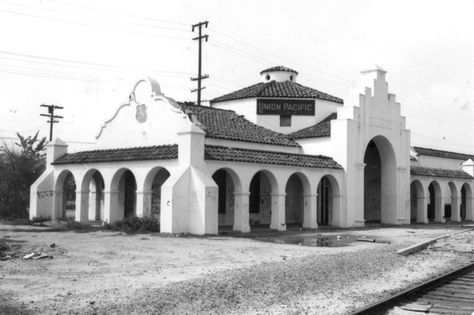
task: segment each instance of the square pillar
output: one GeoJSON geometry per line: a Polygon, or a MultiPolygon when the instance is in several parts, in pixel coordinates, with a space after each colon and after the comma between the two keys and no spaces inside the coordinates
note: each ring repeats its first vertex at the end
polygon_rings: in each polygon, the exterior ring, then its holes
{"type": "Polygon", "coordinates": [[[422,223],[426,224],[428,223],[428,219],[427,206],[428,198],[426,197],[417,197],[417,213],[416,222],[418,223],[422,223]]]}
{"type": "Polygon", "coordinates": [[[91,221],[95,221],[96,219],[96,214],[98,210],[97,193],[96,191],[90,191],[88,199],[89,203],[88,220],[91,221]]]}
{"type": "Polygon", "coordinates": [[[89,191],[76,191],[75,212],[75,221],[83,223],[88,222],[89,199],[89,191]]]}
{"type": "Polygon", "coordinates": [[[284,194],[271,194],[271,220],[270,229],[272,229],[280,231],[285,231],[286,229],[285,216],[285,200],[286,194],[282,193],[284,194]]]}
{"type": "Polygon", "coordinates": [[[152,212],[151,205],[152,191],[137,191],[136,194],[136,216],[138,217],[142,217],[151,216],[152,212]]]}
{"type": "Polygon", "coordinates": [[[119,191],[104,191],[104,222],[111,223],[117,221],[121,218],[120,217],[118,213],[118,208],[119,204],[118,199],[119,191]]]}
{"type": "Polygon", "coordinates": [[[250,192],[234,192],[234,219],[233,230],[243,232],[241,233],[246,233],[250,232],[249,217],[249,198],[250,192]]]}
{"type": "Polygon", "coordinates": [[[461,204],[461,198],[459,197],[452,197],[451,200],[451,221],[457,222],[461,222],[461,212],[460,208],[461,204]]]}
{"type": "Polygon", "coordinates": [[[441,197],[435,197],[435,215],[434,222],[441,223],[445,223],[444,211],[445,205],[445,198],[441,197]]]}
{"type": "Polygon", "coordinates": [[[466,206],[465,204],[466,210],[466,220],[469,221],[474,221],[474,198],[470,197],[466,197],[466,206]]]}
{"type": "Polygon", "coordinates": [[[304,213],[303,228],[306,228],[315,229],[318,227],[317,220],[317,194],[304,194],[304,213]]]}
{"type": "Polygon", "coordinates": [[[342,217],[343,213],[342,204],[342,200],[343,196],[341,195],[332,195],[332,222],[329,222],[329,224],[334,226],[337,227],[342,227],[342,217]]]}

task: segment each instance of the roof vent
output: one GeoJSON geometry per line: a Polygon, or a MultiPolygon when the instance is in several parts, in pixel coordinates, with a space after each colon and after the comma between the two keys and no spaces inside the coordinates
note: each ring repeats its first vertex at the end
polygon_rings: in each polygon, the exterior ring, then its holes
{"type": "Polygon", "coordinates": [[[298,74],[298,72],[292,69],[282,66],[278,66],[270,68],[264,70],[259,73],[262,77],[263,82],[267,82],[274,81],[280,82],[291,81],[295,82],[298,74]]]}

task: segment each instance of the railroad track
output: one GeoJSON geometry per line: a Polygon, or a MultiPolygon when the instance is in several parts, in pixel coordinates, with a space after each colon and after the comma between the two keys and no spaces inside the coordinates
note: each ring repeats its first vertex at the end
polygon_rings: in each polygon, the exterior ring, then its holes
{"type": "Polygon", "coordinates": [[[457,315],[465,314],[469,315],[474,314],[474,262],[437,278],[408,289],[396,295],[363,308],[353,313],[354,315],[371,314],[412,314],[422,314],[419,312],[439,314],[448,314],[457,315]]]}

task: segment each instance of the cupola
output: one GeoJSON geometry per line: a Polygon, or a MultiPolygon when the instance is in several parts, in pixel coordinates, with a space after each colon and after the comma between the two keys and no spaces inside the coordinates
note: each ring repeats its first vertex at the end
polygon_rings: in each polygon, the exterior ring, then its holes
{"type": "Polygon", "coordinates": [[[282,66],[275,66],[277,67],[272,67],[264,70],[259,73],[262,77],[262,81],[264,82],[268,82],[272,81],[281,82],[289,81],[296,82],[296,78],[298,74],[298,72],[292,69],[282,66]]]}

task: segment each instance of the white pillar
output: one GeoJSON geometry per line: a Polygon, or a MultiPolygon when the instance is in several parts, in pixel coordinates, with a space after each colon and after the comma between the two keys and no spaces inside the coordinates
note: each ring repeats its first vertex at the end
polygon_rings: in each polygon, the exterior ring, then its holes
{"type": "Polygon", "coordinates": [[[457,197],[451,197],[451,221],[458,222],[462,221],[461,220],[460,205],[461,207],[461,199],[459,196],[460,195],[458,191],[458,195],[457,197]]]}
{"type": "Polygon", "coordinates": [[[53,194],[53,205],[52,220],[57,220],[61,218],[64,205],[64,191],[60,190],[58,191],[54,191],[53,194]]]}
{"type": "Polygon", "coordinates": [[[286,230],[285,215],[285,200],[286,194],[284,193],[281,193],[277,194],[271,194],[271,220],[270,229],[274,229],[279,231],[283,231],[286,230]]]}
{"type": "Polygon", "coordinates": [[[76,191],[75,210],[75,221],[83,223],[88,222],[88,218],[89,196],[89,192],[88,190],[86,191],[76,191]]]}
{"type": "Polygon", "coordinates": [[[118,199],[119,191],[105,191],[104,189],[104,222],[111,223],[112,223],[120,219],[118,212],[118,199]]]}
{"type": "Polygon", "coordinates": [[[435,199],[435,217],[434,221],[439,223],[443,223],[446,221],[444,215],[445,202],[445,198],[436,196],[435,199]]]}
{"type": "Polygon", "coordinates": [[[249,217],[249,198],[250,192],[234,192],[234,219],[233,230],[243,232],[241,233],[246,233],[250,232],[249,217]]]}
{"type": "Polygon", "coordinates": [[[136,216],[139,217],[151,216],[151,210],[152,212],[151,205],[151,201],[152,191],[137,191],[136,194],[136,207],[137,205],[136,212],[136,216]]]}
{"type": "Polygon", "coordinates": [[[417,218],[416,216],[417,223],[428,223],[427,205],[428,199],[427,197],[417,197],[417,218]]]}
{"type": "Polygon", "coordinates": [[[474,198],[466,196],[466,206],[465,204],[466,210],[466,220],[469,221],[474,221],[474,198]]]}
{"type": "Polygon", "coordinates": [[[355,179],[354,188],[355,194],[354,199],[355,203],[353,209],[355,210],[354,217],[354,226],[361,227],[365,225],[364,210],[365,212],[364,193],[365,193],[364,188],[364,182],[365,174],[364,172],[366,164],[364,163],[357,163],[355,169],[355,179]]]}
{"type": "Polygon", "coordinates": [[[303,228],[306,228],[315,229],[318,227],[317,220],[317,194],[304,194],[304,213],[303,228]]]}
{"type": "Polygon", "coordinates": [[[342,195],[332,195],[332,224],[330,221],[329,224],[338,227],[342,227],[342,206],[341,208],[342,202],[342,195]]]}
{"type": "Polygon", "coordinates": [[[96,217],[96,214],[98,210],[97,193],[95,190],[94,191],[90,191],[88,201],[89,199],[89,203],[88,220],[91,221],[95,221],[96,217]]]}

